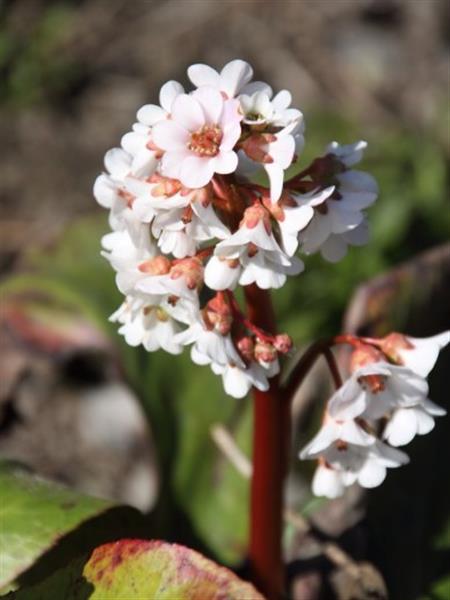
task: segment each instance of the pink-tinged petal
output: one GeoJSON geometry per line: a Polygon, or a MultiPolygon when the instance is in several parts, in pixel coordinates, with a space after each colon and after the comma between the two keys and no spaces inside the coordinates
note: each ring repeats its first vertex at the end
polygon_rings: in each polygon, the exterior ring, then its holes
{"type": "Polygon", "coordinates": [[[152,134],[152,140],[157,147],[166,150],[177,150],[186,148],[190,138],[189,132],[179,124],[171,120],[167,120],[156,124],[153,129],[152,134]]]}
{"type": "Polygon", "coordinates": [[[236,170],[238,162],[238,158],[236,152],[221,152],[210,161],[213,171],[222,174],[232,173],[236,170]]]}
{"type": "Polygon", "coordinates": [[[172,118],[175,122],[189,131],[194,132],[201,128],[205,123],[205,117],[200,103],[192,96],[185,94],[181,94],[173,101],[171,114],[172,118]]]}
{"type": "Polygon", "coordinates": [[[190,80],[194,85],[198,87],[205,86],[210,86],[219,89],[220,83],[220,75],[214,69],[207,65],[203,64],[194,64],[187,69],[188,76],[190,80]]]}
{"type": "Polygon", "coordinates": [[[163,108],[167,113],[171,112],[172,105],[175,99],[180,95],[184,93],[184,89],[182,85],[176,81],[172,80],[165,83],[161,88],[159,96],[160,103],[163,108]]]}
{"type": "Polygon", "coordinates": [[[272,104],[276,110],[283,110],[287,109],[290,105],[292,101],[292,97],[290,92],[286,90],[282,90],[272,99],[272,104]]]}
{"type": "Polygon", "coordinates": [[[210,87],[203,87],[198,89],[193,93],[193,97],[199,102],[203,111],[206,124],[219,124],[224,105],[224,101],[221,93],[217,89],[210,87]]]}
{"type": "Polygon", "coordinates": [[[161,164],[160,169],[162,175],[168,177],[179,179],[179,173],[182,165],[184,161],[191,156],[187,149],[188,148],[182,148],[175,151],[171,151],[164,154],[161,160],[161,164]]]}
{"type": "Polygon", "coordinates": [[[166,111],[159,106],[151,104],[142,106],[137,113],[137,118],[139,122],[150,127],[161,121],[167,118],[166,111]]]}
{"type": "Polygon", "coordinates": [[[199,188],[204,186],[212,179],[214,172],[210,159],[193,156],[185,159],[182,164],[179,173],[179,178],[182,184],[189,188],[199,188]]]}
{"type": "Polygon", "coordinates": [[[251,79],[253,75],[253,68],[246,62],[238,59],[230,62],[222,69],[220,76],[221,91],[225,92],[229,98],[233,98],[251,79]]]}
{"type": "Polygon", "coordinates": [[[123,178],[129,173],[131,164],[131,155],[124,150],[120,148],[113,148],[108,151],[105,155],[104,160],[105,167],[114,178],[123,178]]]}
{"type": "Polygon", "coordinates": [[[265,164],[264,167],[269,177],[270,183],[270,197],[272,202],[277,202],[281,195],[283,187],[284,175],[284,171],[278,164],[274,162],[275,163],[265,164]]]}
{"type": "Polygon", "coordinates": [[[239,122],[227,124],[223,129],[223,135],[220,146],[221,150],[227,152],[232,150],[239,139],[241,132],[241,128],[239,122]]]}

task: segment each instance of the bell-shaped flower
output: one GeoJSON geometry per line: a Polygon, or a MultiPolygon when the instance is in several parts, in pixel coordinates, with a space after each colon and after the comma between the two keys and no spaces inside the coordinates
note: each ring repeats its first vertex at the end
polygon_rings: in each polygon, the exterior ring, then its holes
{"type": "Polygon", "coordinates": [[[389,419],[383,432],[383,438],[393,446],[400,446],[408,444],[417,435],[424,435],[430,432],[434,427],[435,423],[433,417],[446,415],[446,410],[426,398],[422,403],[416,406],[396,409],[389,419]]]}
{"type": "Polygon", "coordinates": [[[450,331],[446,331],[439,334],[425,338],[416,338],[397,333],[393,333],[385,337],[380,345],[381,349],[388,355],[391,360],[405,366],[418,375],[425,378],[433,368],[437,360],[440,351],[450,343],[450,331]]]}
{"type": "Polygon", "coordinates": [[[363,429],[353,420],[344,421],[336,420],[327,416],[324,424],[312,441],[300,452],[300,459],[320,458],[320,463],[313,480],[313,492],[317,495],[335,497],[342,494],[344,488],[356,482],[363,487],[370,488],[380,485],[386,476],[386,469],[390,467],[397,467],[408,462],[408,456],[399,450],[391,448],[363,429]],[[330,469],[334,473],[329,473],[323,469],[330,469]]]}
{"type": "Polygon", "coordinates": [[[380,361],[367,365],[355,370],[351,377],[333,395],[328,404],[328,409],[331,416],[337,419],[350,419],[358,417],[369,419],[378,419],[389,414],[397,408],[406,408],[420,405],[427,399],[428,391],[428,384],[424,379],[407,368],[380,361]]]}
{"type": "Polygon", "coordinates": [[[118,333],[123,335],[127,343],[132,346],[143,345],[146,350],[152,352],[161,349],[172,354],[180,354],[184,347],[175,341],[175,335],[182,330],[181,324],[174,319],[172,313],[172,306],[166,302],[152,305],[146,302],[139,299],[139,305],[137,310],[133,305],[137,299],[128,296],[121,307],[111,316],[110,320],[121,324],[118,333]]]}

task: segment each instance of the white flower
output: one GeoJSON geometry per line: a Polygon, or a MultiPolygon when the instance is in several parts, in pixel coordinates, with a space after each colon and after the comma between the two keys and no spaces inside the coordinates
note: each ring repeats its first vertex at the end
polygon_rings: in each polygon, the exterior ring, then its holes
{"type": "Polygon", "coordinates": [[[326,149],[326,153],[335,155],[346,167],[352,166],[362,160],[364,151],[367,147],[367,142],[362,140],[352,144],[342,145],[335,141],[331,142],[326,149]]]}
{"type": "Polygon", "coordinates": [[[242,367],[232,362],[225,365],[214,363],[211,366],[214,373],[222,376],[223,385],[226,393],[231,396],[237,398],[242,398],[246,396],[250,390],[252,386],[262,391],[267,391],[269,387],[269,383],[267,379],[267,375],[261,366],[253,362],[250,365],[242,367]]]}
{"type": "MultiPolygon", "coordinates": [[[[437,360],[440,351],[450,343],[450,330],[427,338],[416,338],[408,336],[401,336],[403,343],[399,342],[395,347],[396,352],[400,358],[404,366],[410,369],[420,376],[427,377],[430,372],[433,368],[437,360]]],[[[393,337],[398,334],[392,334],[393,337]]]]}
{"type": "Polygon", "coordinates": [[[131,168],[132,172],[140,175],[148,174],[154,172],[159,162],[159,158],[158,153],[154,147],[151,136],[152,129],[155,124],[169,118],[172,104],[176,97],[185,92],[183,86],[175,81],[169,81],[163,85],[160,91],[159,98],[161,106],[150,104],[142,106],[139,110],[137,114],[138,123],[133,124],[132,131],[123,136],[121,142],[122,147],[132,156],[131,168]]]}
{"type": "MultiPolygon", "coordinates": [[[[282,251],[275,238],[271,229],[269,214],[261,204],[256,204],[246,209],[238,230],[227,239],[216,245],[215,255],[220,259],[239,261],[241,268],[238,282],[242,285],[247,285],[254,282],[262,289],[275,288],[281,287],[286,281],[286,275],[300,273],[304,267],[303,263],[295,257],[289,257],[282,251]]],[[[226,273],[222,271],[221,276],[215,278],[211,273],[211,268],[208,273],[208,281],[210,285],[221,285],[230,279],[233,284],[237,278],[233,273],[226,273]]]]}
{"type": "Polygon", "coordinates": [[[299,243],[298,240],[300,231],[304,230],[310,222],[314,216],[314,207],[321,204],[334,192],[333,186],[320,191],[316,190],[303,195],[295,194],[291,194],[286,202],[281,202],[281,211],[275,212],[273,214],[277,220],[280,231],[283,247],[288,256],[292,256],[296,252],[299,243]]]}
{"type": "Polygon", "coordinates": [[[347,253],[348,246],[362,246],[367,244],[369,240],[369,230],[367,218],[365,216],[361,223],[355,228],[340,234],[331,234],[321,246],[320,251],[323,258],[330,262],[335,263],[341,260],[347,253]]]}
{"type": "Polygon", "coordinates": [[[240,136],[241,131],[240,124],[241,116],[238,112],[238,100],[224,100],[220,92],[212,88],[205,87],[197,90],[191,95],[182,94],[177,97],[172,105],[171,119],[157,123],[153,128],[152,133],[153,140],[157,147],[164,151],[161,164],[162,175],[179,179],[187,188],[198,188],[205,186],[211,179],[215,173],[231,173],[236,169],[238,158],[233,149],[240,136]]]}
{"type": "Polygon", "coordinates": [[[273,99],[267,91],[257,91],[251,95],[243,94],[239,96],[242,111],[244,115],[243,122],[249,125],[264,125],[283,128],[293,123],[300,124],[303,117],[302,112],[296,109],[289,108],[292,100],[291,94],[286,90],[282,90],[273,99]]]}
{"type": "Polygon", "coordinates": [[[104,249],[101,254],[109,261],[117,273],[116,278],[116,285],[123,294],[128,294],[135,290],[136,283],[148,275],[139,267],[157,255],[156,246],[152,242],[147,227],[143,232],[141,243],[137,246],[135,241],[131,238],[127,230],[113,232],[105,235],[102,239],[102,245],[104,249]]]}
{"type": "Polygon", "coordinates": [[[129,175],[131,171],[131,167],[132,157],[122,149],[118,148],[113,148],[107,152],[104,159],[104,163],[108,173],[104,173],[98,176],[94,184],[94,195],[97,201],[102,207],[110,209],[110,224],[113,229],[123,229],[127,220],[132,218],[131,208],[135,197],[133,193],[128,189],[126,181],[129,181],[129,175]]]}
{"type": "Polygon", "coordinates": [[[324,258],[332,262],[338,262],[346,253],[348,244],[358,246],[367,243],[368,237],[368,231],[367,222],[363,211],[374,203],[378,194],[378,186],[373,177],[364,172],[347,169],[361,159],[363,149],[367,146],[366,142],[360,142],[347,146],[341,146],[335,142],[326,149],[338,158],[338,167],[332,175],[335,188],[333,194],[323,199],[323,203],[316,206],[314,216],[308,226],[300,235],[300,242],[304,253],[310,254],[320,250],[324,258]]]}
{"type": "Polygon", "coordinates": [[[324,495],[330,497],[335,497],[341,494],[346,487],[356,482],[363,487],[370,488],[380,485],[386,476],[386,468],[399,466],[408,462],[407,455],[384,444],[372,435],[366,432],[353,421],[338,421],[328,417],[325,423],[315,437],[300,453],[301,459],[319,458],[321,463],[313,481],[313,492],[317,495],[324,495]],[[323,469],[334,470],[333,475],[323,469]]]}
{"type": "Polygon", "coordinates": [[[132,346],[137,346],[142,344],[147,351],[154,351],[161,349],[172,354],[180,354],[184,347],[175,341],[175,336],[181,329],[180,324],[172,317],[170,304],[164,303],[155,305],[147,304],[140,298],[136,308],[136,299],[128,297],[120,308],[111,316],[110,320],[120,322],[119,334],[123,335],[127,343],[132,346]]]}
{"type": "Polygon", "coordinates": [[[412,407],[421,405],[428,396],[428,384],[424,379],[406,368],[380,361],[367,365],[356,370],[348,380],[333,395],[329,402],[328,409],[332,417],[339,419],[350,419],[360,417],[370,419],[378,419],[396,409],[412,407]]]}
{"type": "Polygon", "coordinates": [[[173,266],[163,254],[148,261],[139,267],[147,276],[138,281],[135,287],[137,291],[152,295],[173,296],[186,300],[198,306],[198,290],[203,281],[203,268],[200,261],[193,257],[181,259],[173,266]]]}
{"type": "Polygon", "coordinates": [[[424,435],[428,433],[433,429],[435,424],[433,416],[442,416],[446,414],[445,410],[428,399],[426,399],[419,405],[407,408],[400,408],[394,411],[383,432],[383,439],[387,440],[392,446],[400,446],[408,444],[417,435],[424,435]]]}
{"type": "Polygon", "coordinates": [[[216,290],[223,290],[227,289],[231,290],[235,289],[242,271],[242,268],[238,259],[229,259],[219,256],[212,256],[209,260],[205,268],[204,276],[205,278],[205,284],[210,288],[216,290]]]}
{"type": "Polygon", "coordinates": [[[242,93],[251,94],[256,91],[265,91],[271,95],[271,88],[266,84],[262,82],[257,82],[249,83],[253,76],[253,68],[246,62],[238,59],[230,62],[219,73],[210,66],[202,64],[197,64],[193,65],[188,68],[188,76],[192,83],[198,88],[205,86],[211,87],[223,93],[229,98],[234,98],[237,94],[242,93]]]}

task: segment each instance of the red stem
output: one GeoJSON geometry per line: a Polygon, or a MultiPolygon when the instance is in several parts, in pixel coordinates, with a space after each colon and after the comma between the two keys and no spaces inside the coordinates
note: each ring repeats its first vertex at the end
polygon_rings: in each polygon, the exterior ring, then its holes
{"type": "MultiPolygon", "coordinates": [[[[253,472],[251,487],[250,543],[249,556],[254,584],[271,600],[278,600],[283,597],[284,581],[284,573],[281,544],[282,534],[283,487],[287,468],[290,427],[290,406],[288,402],[284,402],[281,396],[278,376],[270,380],[270,388],[265,392],[254,389],[253,472]]],[[[266,331],[272,333],[276,331],[275,317],[270,297],[270,292],[262,290],[254,284],[244,287],[249,320],[266,331]]]]}

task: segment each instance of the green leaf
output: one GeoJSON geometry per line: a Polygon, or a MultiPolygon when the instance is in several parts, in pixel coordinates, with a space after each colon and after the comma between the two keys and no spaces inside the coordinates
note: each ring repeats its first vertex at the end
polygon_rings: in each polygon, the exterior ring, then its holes
{"type": "Polygon", "coordinates": [[[31,475],[16,465],[1,463],[0,468],[0,521],[1,525],[0,548],[0,588],[14,580],[25,571],[42,555],[53,547],[60,538],[87,520],[111,508],[114,504],[105,500],[84,496],[79,493],[31,475]]]}
{"type": "Polygon", "coordinates": [[[157,541],[150,541],[126,539],[97,547],[81,572],[82,560],[76,561],[66,568],[56,572],[48,579],[34,586],[20,590],[13,596],[18,600],[47,600],[51,598],[70,600],[120,600],[135,598],[141,600],[193,600],[197,599],[210,600],[225,598],[229,600],[264,600],[252,585],[241,580],[229,570],[207,559],[200,554],[183,546],[157,541]]]}

